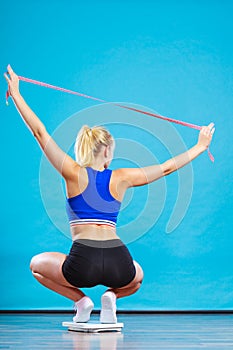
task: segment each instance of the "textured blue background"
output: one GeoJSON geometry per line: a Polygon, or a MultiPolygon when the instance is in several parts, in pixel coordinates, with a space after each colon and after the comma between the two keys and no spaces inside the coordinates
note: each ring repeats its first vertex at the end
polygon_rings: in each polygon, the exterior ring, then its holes
{"type": "MultiPolygon", "coordinates": [[[[217,160],[212,164],[205,153],[193,163],[194,180],[191,204],[181,224],[169,235],[164,232],[175,202],[177,191],[177,173],[166,178],[167,191],[165,207],[157,222],[145,235],[128,246],[134,257],[144,267],[145,277],[141,290],[133,296],[118,301],[119,309],[185,310],[196,309],[233,309],[233,297],[232,172],[233,44],[232,1],[179,1],[56,1],[13,1],[8,6],[5,1],[0,3],[1,49],[0,66],[3,73],[7,64],[11,64],[18,74],[86,93],[111,101],[124,101],[146,106],[166,115],[202,125],[213,120],[216,124],[216,134],[211,149],[217,160]]],[[[1,265],[0,280],[1,290],[0,309],[69,309],[73,303],[41,286],[30,275],[29,263],[32,256],[43,251],[68,251],[71,241],[54,226],[47,214],[41,198],[39,179],[39,169],[41,151],[24,125],[11,102],[9,107],[5,106],[4,96],[6,85],[3,77],[0,82],[1,148],[1,265]]],[[[27,84],[21,82],[21,91],[29,104],[42,120],[51,134],[65,119],[78,111],[94,105],[92,101],[27,84]]],[[[197,132],[183,127],[176,127],[188,147],[196,142],[197,132]]],[[[90,291],[98,309],[102,287],[97,287],[90,291]]],[[[170,155],[160,152],[158,159],[163,161],[170,155]]],[[[143,200],[144,192],[137,192],[136,200],[143,200]]],[[[136,115],[135,121],[147,117],[136,115]]],[[[93,124],[98,124],[99,120],[93,116],[93,124]]],[[[121,136],[120,125],[116,133],[121,136]]],[[[146,138],[141,140],[142,144],[147,142],[146,138]]],[[[156,150],[152,150],[157,158],[156,150]]]]}

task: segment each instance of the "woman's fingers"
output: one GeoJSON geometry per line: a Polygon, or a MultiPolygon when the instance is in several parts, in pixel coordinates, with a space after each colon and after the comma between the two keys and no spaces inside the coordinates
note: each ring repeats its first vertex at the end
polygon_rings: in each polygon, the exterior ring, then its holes
{"type": "Polygon", "coordinates": [[[213,127],[210,132],[212,135],[213,135],[215,131],[215,127],[213,127]]]}
{"type": "Polygon", "coordinates": [[[212,121],[208,126],[209,129],[212,130],[214,126],[214,123],[212,121]]]}
{"type": "Polygon", "coordinates": [[[17,75],[13,70],[9,64],[7,67],[7,72],[4,73],[4,76],[8,84],[8,93],[7,91],[8,96],[12,96],[19,93],[19,79],[17,75]]]}
{"type": "Polygon", "coordinates": [[[200,132],[199,135],[198,143],[202,145],[203,146],[208,147],[211,141],[215,130],[213,121],[208,126],[204,126],[202,127],[200,132]]]}
{"type": "Polygon", "coordinates": [[[8,83],[9,83],[12,78],[14,72],[13,71],[10,65],[8,65],[7,68],[7,72],[4,73],[4,76],[8,83]]]}
{"type": "Polygon", "coordinates": [[[7,82],[9,83],[10,80],[6,72],[5,74],[4,72],[4,76],[7,82]]]}
{"type": "Polygon", "coordinates": [[[7,67],[7,72],[8,70],[9,75],[13,74],[13,70],[10,65],[10,63],[7,67]]]}
{"type": "Polygon", "coordinates": [[[202,131],[201,129],[202,133],[206,136],[211,136],[213,135],[215,130],[213,121],[212,123],[211,123],[207,126],[202,127],[202,131]]]}
{"type": "Polygon", "coordinates": [[[10,78],[11,81],[15,80],[16,77],[17,79],[17,76],[9,64],[7,67],[7,72],[6,72],[10,78]]]}

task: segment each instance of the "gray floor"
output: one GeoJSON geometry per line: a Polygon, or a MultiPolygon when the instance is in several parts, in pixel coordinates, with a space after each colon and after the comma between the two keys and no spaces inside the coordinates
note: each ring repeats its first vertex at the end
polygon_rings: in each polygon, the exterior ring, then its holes
{"type": "MultiPolygon", "coordinates": [[[[62,321],[71,321],[72,315],[52,314],[20,314],[0,314],[0,349],[67,349],[80,350],[84,349],[92,350],[96,349],[101,350],[106,350],[129,349],[136,350],[141,349],[145,350],[154,349],[212,349],[233,349],[233,315],[143,315],[118,315],[118,322],[124,322],[125,326],[122,333],[108,333],[94,334],[71,332],[61,326],[62,321]]],[[[98,321],[98,316],[94,315],[91,319],[98,321]]]]}

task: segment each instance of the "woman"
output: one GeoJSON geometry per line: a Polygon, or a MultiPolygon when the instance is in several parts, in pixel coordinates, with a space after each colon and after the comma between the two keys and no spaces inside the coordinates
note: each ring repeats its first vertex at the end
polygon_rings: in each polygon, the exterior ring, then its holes
{"type": "Polygon", "coordinates": [[[92,127],[84,126],[79,133],[75,145],[76,161],[62,151],[47,132],[46,128],[25,102],[19,91],[19,79],[9,65],[4,75],[7,80],[9,92],[22,118],[33,134],[50,162],[64,178],[66,185],[66,206],[70,224],[73,243],[69,255],[55,252],[40,254],[32,258],[30,266],[34,277],[42,284],[48,288],[74,301],[77,311],[76,316],[72,319],[76,322],[86,322],[90,319],[90,315],[94,305],[90,298],[83,293],[80,288],[91,287],[101,284],[109,288],[102,296],[100,320],[103,323],[116,323],[116,299],[133,294],[140,288],[143,278],[143,271],[139,264],[133,260],[128,250],[118,237],[116,231],[117,216],[126,191],[130,187],[148,184],[179,169],[193,160],[207,149],[211,141],[214,130],[214,124],[201,128],[197,144],[184,153],[172,158],[160,165],[154,165],[143,168],[123,168],[112,171],[108,169],[114,154],[114,141],[110,133],[102,127],[92,127]]]}

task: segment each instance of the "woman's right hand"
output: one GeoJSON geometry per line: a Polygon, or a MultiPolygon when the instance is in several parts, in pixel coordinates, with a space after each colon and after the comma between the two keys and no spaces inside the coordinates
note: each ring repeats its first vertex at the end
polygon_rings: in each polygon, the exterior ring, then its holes
{"type": "Polygon", "coordinates": [[[200,131],[199,135],[198,142],[197,144],[205,149],[207,149],[209,146],[211,142],[212,138],[213,135],[215,130],[214,125],[214,123],[211,123],[207,126],[203,126],[200,131]]]}
{"type": "Polygon", "coordinates": [[[17,75],[14,72],[10,65],[8,65],[7,68],[7,72],[3,74],[8,84],[8,90],[11,97],[12,95],[12,97],[18,94],[19,94],[19,79],[17,75]]]}

